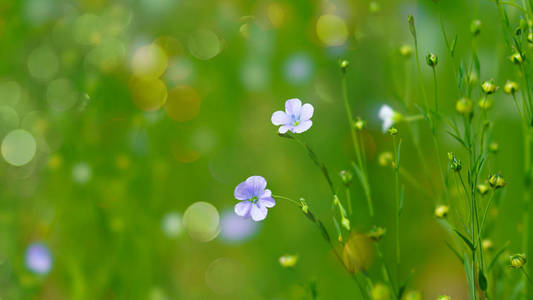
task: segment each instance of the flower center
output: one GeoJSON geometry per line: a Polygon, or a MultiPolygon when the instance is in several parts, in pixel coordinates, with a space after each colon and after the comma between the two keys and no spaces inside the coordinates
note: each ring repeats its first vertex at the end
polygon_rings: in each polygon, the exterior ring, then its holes
{"type": "Polygon", "coordinates": [[[291,122],[293,126],[298,126],[300,124],[300,120],[299,117],[298,117],[295,115],[291,115],[291,122]]]}
{"type": "Polygon", "coordinates": [[[259,197],[256,196],[252,197],[249,201],[255,204],[256,203],[258,202],[258,198],[259,197]]]}

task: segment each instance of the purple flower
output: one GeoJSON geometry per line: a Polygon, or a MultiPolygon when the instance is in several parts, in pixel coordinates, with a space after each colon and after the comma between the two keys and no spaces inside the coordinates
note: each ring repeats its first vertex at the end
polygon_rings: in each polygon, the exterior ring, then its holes
{"type": "Polygon", "coordinates": [[[251,176],[235,188],[234,195],[236,199],[242,201],[235,205],[234,211],[238,215],[245,218],[251,217],[253,221],[260,221],[266,218],[267,214],[267,208],[275,207],[275,201],[272,197],[272,194],[270,190],[266,189],[267,182],[262,176],[251,176]]]}
{"type": "Polygon", "coordinates": [[[48,249],[44,244],[40,243],[33,243],[27,247],[25,255],[25,263],[27,268],[33,272],[39,274],[47,274],[51,270],[52,264],[52,258],[50,253],[48,249]]]}
{"type": "Polygon", "coordinates": [[[303,105],[299,99],[288,99],[285,104],[285,111],[278,111],[274,112],[271,118],[272,123],[277,126],[281,125],[279,129],[279,133],[283,134],[290,130],[293,133],[302,133],[308,130],[312,125],[312,121],[310,120],[313,115],[314,109],[312,105],[307,103],[303,105]]]}

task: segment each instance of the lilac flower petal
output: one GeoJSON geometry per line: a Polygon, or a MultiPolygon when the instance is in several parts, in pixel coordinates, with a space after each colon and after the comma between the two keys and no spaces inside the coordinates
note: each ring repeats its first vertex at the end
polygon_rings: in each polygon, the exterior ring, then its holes
{"type": "Polygon", "coordinates": [[[252,203],[249,201],[243,201],[238,203],[237,203],[234,208],[235,213],[239,216],[247,218],[250,216],[250,211],[252,207],[252,203]]]}
{"type": "Polygon", "coordinates": [[[285,106],[286,112],[288,115],[292,115],[299,116],[301,112],[302,103],[301,102],[299,99],[293,98],[295,99],[290,99],[286,101],[285,106]]]}
{"type": "Polygon", "coordinates": [[[234,197],[238,200],[248,200],[252,198],[254,196],[252,187],[251,187],[246,181],[241,183],[235,188],[234,193],[234,197]]]}
{"type": "Polygon", "coordinates": [[[296,133],[302,133],[308,130],[312,125],[312,121],[311,120],[307,120],[302,122],[298,125],[299,126],[294,127],[293,132],[296,133]]]}
{"type": "Polygon", "coordinates": [[[272,194],[271,190],[267,189],[265,189],[264,193],[258,198],[272,197],[272,194]]]}
{"type": "Polygon", "coordinates": [[[300,121],[306,121],[310,119],[313,115],[314,111],[314,107],[311,104],[307,103],[302,106],[301,111],[300,117],[300,121]]]}
{"type": "Polygon", "coordinates": [[[258,200],[258,204],[263,207],[269,208],[274,207],[276,203],[274,199],[271,197],[263,197],[258,200]]]}
{"type": "Polygon", "coordinates": [[[271,120],[272,124],[277,126],[280,125],[284,125],[290,123],[290,118],[285,112],[281,111],[278,111],[274,112],[271,118],[271,120]]]}
{"type": "Polygon", "coordinates": [[[266,207],[258,205],[259,204],[253,204],[251,210],[251,214],[252,220],[256,221],[260,221],[265,219],[267,215],[267,211],[268,212],[266,207]]]}
{"type": "Polygon", "coordinates": [[[248,185],[252,192],[252,196],[259,197],[264,193],[267,183],[265,179],[261,176],[251,176],[245,181],[247,185],[248,185]]]}
{"type": "Polygon", "coordinates": [[[291,130],[292,126],[291,126],[284,125],[280,127],[278,131],[279,131],[280,134],[284,134],[288,131],[291,130]]]}

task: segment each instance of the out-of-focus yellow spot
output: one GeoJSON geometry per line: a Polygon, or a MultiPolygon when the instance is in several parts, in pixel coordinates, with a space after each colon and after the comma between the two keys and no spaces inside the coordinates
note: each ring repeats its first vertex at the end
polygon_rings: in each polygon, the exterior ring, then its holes
{"type": "Polygon", "coordinates": [[[113,70],[117,67],[123,62],[125,58],[126,52],[125,46],[121,40],[114,38],[108,37],[104,38],[100,44],[89,52],[87,56],[87,61],[91,64],[97,67],[102,71],[109,72],[113,70]]]}
{"type": "Polygon", "coordinates": [[[189,38],[187,45],[190,52],[193,56],[199,59],[203,60],[207,60],[212,58],[219,54],[221,50],[222,46],[220,41],[216,34],[210,30],[202,30],[204,29],[195,31],[189,38]]]}
{"type": "Polygon", "coordinates": [[[328,46],[338,46],[342,45],[346,42],[348,35],[348,29],[345,21],[341,18],[335,15],[330,14],[326,14],[319,17],[316,25],[317,35],[321,42],[328,46]]]}
{"type": "Polygon", "coordinates": [[[180,122],[185,122],[191,120],[198,115],[201,105],[201,101],[200,97],[192,87],[188,86],[178,86],[169,91],[168,99],[165,106],[165,110],[168,116],[174,120],[180,122]]]}
{"type": "Polygon", "coordinates": [[[285,9],[284,8],[281,4],[277,3],[272,3],[268,6],[267,10],[267,14],[270,21],[274,27],[278,27],[282,25],[285,19],[286,13],[285,9]]]}
{"type": "Polygon", "coordinates": [[[236,291],[240,286],[239,282],[234,280],[236,278],[243,278],[243,271],[241,265],[236,261],[230,258],[219,258],[211,263],[208,267],[205,275],[206,285],[215,293],[221,295],[227,295],[232,293],[236,291]]]}
{"type": "Polygon", "coordinates": [[[353,273],[358,272],[363,272],[367,270],[371,265],[373,261],[375,254],[375,248],[371,239],[367,236],[363,234],[352,233],[346,242],[343,248],[342,253],[342,258],[347,270],[353,273]]]}
{"type": "Polygon", "coordinates": [[[12,106],[14,105],[20,100],[22,92],[20,85],[15,81],[2,81],[4,82],[0,82],[0,105],[8,105],[12,106]]]}
{"type": "Polygon", "coordinates": [[[207,242],[212,240],[220,233],[220,218],[218,210],[212,204],[205,202],[195,202],[186,209],[183,218],[183,223],[185,228],[192,239],[202,242],[207,242]]]}
{"type": "Polygon", "coordinates": [[[106,34],[114,36],[118,36],[122,31],[124,29],[129,25],[132,19],[132,12],[127,8],[119,4],[117,4],[110,7],[108,7],[102,15],[102,23],[104,24],[104,28],[106,28],[106,34]]]}
{"type": "Polygon", "coordinates": [[[170,36],[163,36],[158,38],[153,42],[156,44],[166,53],[167,57],[174,57],[180,55],[183,51],[183,47],[181,43],[175,38],[170,36]]]}
{"type": "Polygon", "coordinates": [[[92,172],[91,168],[87,163],[83,162],[79,162],[74,165],[72,169],[72,177],[73,181],[79,184],[85,184],[90,180],[92,176],[92,172]]]}
{"type": "Polygon", "coordinates": [[[40,46],[31,52],[28,58],[28,66],[30,74],[34,77],[40,80],[48,80],[52,78],[57,72],[59,67],[59,63],[58,58],[56,54],[53,49],[49,46],[40,46]]]}
{"type": "Polygon", "coordinates": [[[103,23],[100,17],[92,14],[86,14],[77,18],[74,23],[73,32],[74,37],[77,42],[83,45],[95,45],[99,43],[102,39],[103,33],[104,28],[103,23]]]}
{"type": "Polygon", "coordinates": [[[62,79],[57,79],[51,82],[48,86],[46,95],[48,103],[53,110],[60,111],[64,111],[70,109],[77,101],[79,96],[78,92],[73,85],[70,80],[65,78],[60,78],[62,79]]]}
{"type": "Polygon", "coordinates": [[[298,261],[298,256],[296,255],[284,255],[280,257],[279,260],[281,266],[287,268],[291,268],[295,266],[298,261]]]}
{"type": "Polygon", "coordinates": [[[157,78],[163,74],[166,69],[168,64],[168,60],[167,56],[162,48],[156,44],[151,44],[140,47],[136,50],[132,58],[131,65],[132,70],[134,75],[138,77],[147,78],[157,78]]]}
{"type": "Polygon", "coordinates": [[[62,157],[57,154],[52,154],[48,159],[47,165],[51,170],[55,170],[59,168],[62,164],[62,157]]]}
{"type": "Polygon", "coordinates": [[[34,158],[36,151],[36,142],[32,134],[25,130],[21,129],[17,129],[12,131],[7,135],[5,137],[2,142],[1,149],[2,155],[6,161],[10,164],[14,166],[22,166],[30,162],[34,158]]]}
{"type": "Polygon", "coordinates": [[[130,85],[132,96],[133,101],[137,107],[144,111],[154,111],[160,109],[164,105],[167,100],[167,89],[165,84],[160,79],[154,78],[142,78],[132,77],[130,80],[130,85]]]}
{"type": "Polygon", "coordinates": [[[202,156],[198,152],[191,149],[191,148],[180,145],[174,145],[172,148],[172,152],[173,156],[178,162],[185,163],[190,163],[194,162],[200,158],[202,156]]]}

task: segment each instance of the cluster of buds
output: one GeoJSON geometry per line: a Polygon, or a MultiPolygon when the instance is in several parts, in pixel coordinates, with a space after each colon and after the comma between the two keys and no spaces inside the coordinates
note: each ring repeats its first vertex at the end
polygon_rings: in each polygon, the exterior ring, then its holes
{"type": "Polygon", "coordinates": [[[437,65],[439,61],[438,56],[437,56],[433,53],[429,53],[426,57],[426,61],[427,65],[433,68],[435,68],[437,65]]]}
{"type": "Polygon", "coordinates": [[[386,232],[386,229],[379,227],[374,226],[366,235],[371,239],[375,241],[378,241],[382,239],[386,232]]]}
{"type": "Polygon", "coordinates": [[[411,57],[413,53],[413,48],[411,46],[407,45],[403,45],[399,48],[399,52],[402,57],[406,58],[406,59],[411,57]]]}
{"type": "Polygon", "coordinates": [[[458,160],[452,152],[449,152],[448,154],[448,158],[450,163],[450,167],[453,171],[458,172],[460,172],[462,168],[462,165],[460,160],[458,160]]]}
{"type": "Polygon", "coordinates": [[[461,114],[466,115],[470,114],[472,112],[473,108],[473,104],[471,100],[467,98],[462,98],[456,102],[456,111],[461,114]]]}
{"type": "Polygon", "coordinates": [[[499,87],[495,85],[493,80],[492,79],[488,81],[484,81],[481,86],[482,89],[485,94],[488,95],[492,94],[496,92],[498,88],[499,87]]]}
{"type": "Polygon", "coordinates": [[[490,185],[493,189],[498,189],[503,187],[507,184],[506,183],[503,177],[499,173],[490,176],[488,181],[490,185]]]}
{"type": "Polygon", "coordinates": [[[508,80],[505,84],[504,87],[504,91],[506,94],[513,95],[518,91],[518,87],[519,88],[517,83],[513,81],[508,80]]]}
{"type": "Polygon", "coordinates": [[[435,208],[434,214],[436,218],[442,219],[446,218],[449,212],[449,207],[445,205],[440,205],[435,208]]]}
{"type": "Polygon", "coordinates": [[[512,268],[519,269],[523,267],[524,267],[527,262],[526,255],[524,254],[517,254],[510,256],[510,264],[512,268]]]}

